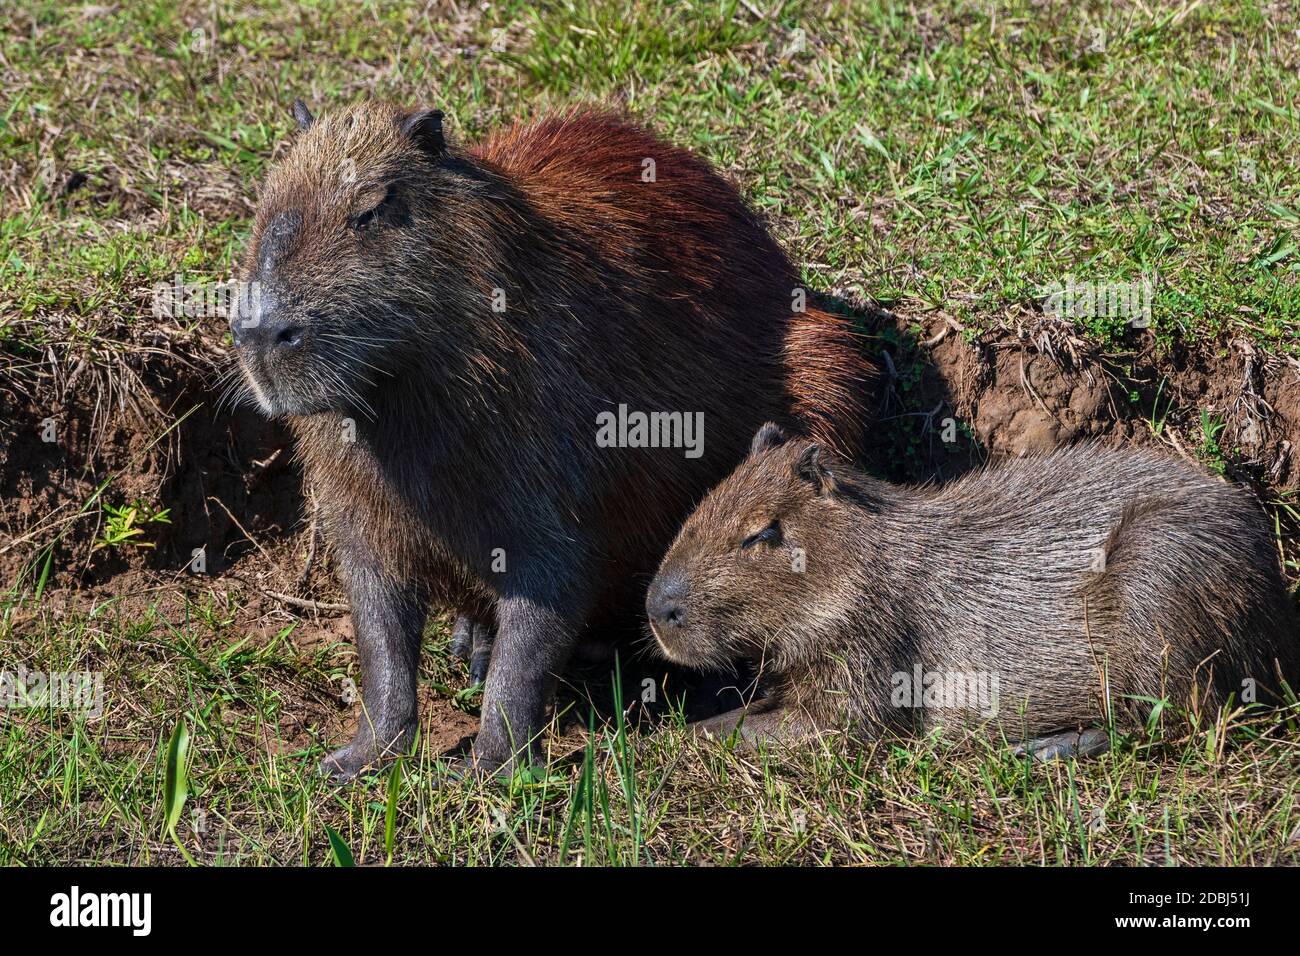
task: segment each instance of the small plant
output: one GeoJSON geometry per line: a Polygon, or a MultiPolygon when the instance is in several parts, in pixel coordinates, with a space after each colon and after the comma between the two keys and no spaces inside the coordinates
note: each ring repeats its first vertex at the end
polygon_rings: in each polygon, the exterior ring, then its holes
{"type": "Polygon", "coordinates": [[[1168,380],[1167,376],[1163,376],[1157,389],[1152,408],[1151,416],[1147,421],[1152,434],[1158,437],[1162,436],[1168,415],[1172,407],[1173,397],[1166,397],[1164,408],[1160,410],[1161,395],[1168,380]]]}
{"type": "Polygon", "coordinates": [[[182,718],[175,727],[167,748],[164,770],[164,828],[175,844],[186,861],[192,866],[197,864],[177,836],[176,829],[189,793],[187,775],[187,766],[190,740],[186,721],[182,718]]]}
{"type": "Polygon", "coordinates": [[[1219,436],[1226,424],[1224,420],[1210,415],[1208,409],[1202,409],[1200,423],[1202,436],[1199,452],[1201,458],[1208,468],[1218,474],[1223,475],[1226,467],[1226,462],[1219,441],[1219,436]]]}
{"type": "Polygon", "coordinates": [[[453,706],[466,714],[478,715],[484,688],[483,683],[476,683],[466,687],[458,689],[441,683],[433,683],[433,688],[440,694],[450,699],[453,706]]]}
{"type": "Polygon", "coordinates": [[[148,548],[155,547],[154,543],[143,539],[146,525],[158,523],[170,524],[169,509],[154,510],[146,503],[138,499],[128,505],[116,506],[105,503],[103,507],[104,520],[104,532],[94,544],[94,549],[109,548],[117,549],[126,546],[148,548]]]}

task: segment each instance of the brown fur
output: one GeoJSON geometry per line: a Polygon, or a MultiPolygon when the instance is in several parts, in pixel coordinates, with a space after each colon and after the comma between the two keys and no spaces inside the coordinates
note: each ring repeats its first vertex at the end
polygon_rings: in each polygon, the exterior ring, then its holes
{"type": "MultiPolygon", "coordinates": [[[[541,725],[540,708],[573,645],[596,621],[640,605],[640,592],[680,521],[703,492],[739,462],[754,427],[772,417],[850,455],[858,452],[865,428],[864,381],[871,370],[845,321],[818,310],[792,312],[798,273],[739,197],[703,160],[610,113],[577,111],[510,128],[469,149],[446,145],[432,121],[385,105],[366,104],[314,121],[267,179],[246,266],[278,323],[302,328],[302,344],[282,350],[264,342],[240,348],[247,377],[264,410],[289,417],[352,593],[368,712],[381,712],[377,737],[409,738],[414,677],[388,692],[374,687],[411,668],[410,633],[430,603],[449,604],[502,625],[489,673],[478,757],[499,764],[541,725]],[[678,449],[597,448],[596,416],[623,404],[632,410],[704,413],[704,455],[690,460],[678,449]],[[504,549],[507,571],[493,569],[494,549],[504,549]],[[646,158],[655,162],[655,182],[641,180],[646,158]],[[402,130],[413,122],[427,129],[423,139],[402,130]],[[505,311],[493,311],[494,289],[504,294],[505,311]],[[355,423],[355,443],[339,439],[355,423]]],[[[338,762],[348,770],[377,748],[360,738],[338,762]]]]}
{"type": "MultiPolygon", "coordinates": [[[[708,669],[742,658],[757,661],[768,696],[745,720],[750,737],[800,738],[820,731],[848,729],[859,736],[981,722],[1019,739],[1099,725],[1108,705],[1117,719],[1140,719],[1162,696],[1187,711],[1212,714],[1233,695],[1239,704],[1252,680],[1258,702],[1283,700],[1282,679],[1300,687],[1300,636],[1266,525],[1249,495],[1174,460],[1083,444],[1037,458],[1013,461],[940,487],[901,487],[870,479],[814,445],[768,426],[756,436],[752,455],[711,493],[684,525],[649,590],[648,607],[660,648],[671,660],[708,669]],[[917,665],[927,674],[987,681],[997,699],[944,701],[939,707],[898,705],[899,674],[914,677],[917,665]]],[[[708,725],[708,731],[735,727],[738,712],[708,725]]]]}

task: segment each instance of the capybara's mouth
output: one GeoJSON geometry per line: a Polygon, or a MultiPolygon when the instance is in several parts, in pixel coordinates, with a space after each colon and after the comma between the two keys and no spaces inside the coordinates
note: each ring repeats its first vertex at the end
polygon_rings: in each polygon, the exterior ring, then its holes
{"type": "Polygon", "coordinates": [[[716,663],[706,654],[702,655],[696,650],[700,645],[701,637],[693,632],[668,629],[670,636],[666,636],[652,621],[649,626],[661,654],[672,663],[695,669],[708,669],[716,663]]]}
{"type": "Polygon", "coordinates": [[[241,371],[249,390],[263,414],[271,418],[287,416],[307,416],[341,409],[345,402],[345,395],[328,388],[328,382],[338,374],[329,372],[313,373],[295,369],[277,368],[259,356],[249,356],[241,354],[239,358],[241,371]]]}
{"type": "Polygon", "coordinates": [[[253,367],[256,362],[251,362],[241,356],[240,362],[245,382],[263,414],[271,418],[300,413],[293,411],[295,403],[285,398],[282,390],[277,384],[273,376],[269,375],[265,369],[253,367]]]}
{"type": "Polygon", "coordinates": [[[648,625],[654,638],[660,653],[668,660],[674,663],[688,665],[690,663],[681,652],[676,641],[668,640],[652,620],[648,625]]]}

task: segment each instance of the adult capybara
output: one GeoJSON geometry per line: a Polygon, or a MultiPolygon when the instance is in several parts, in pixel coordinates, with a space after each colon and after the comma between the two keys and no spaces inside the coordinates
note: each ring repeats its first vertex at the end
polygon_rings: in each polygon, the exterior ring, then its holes
{"type": "Polygon", "coordinates": [[[497,629],[473,758],[480,767],[499,768],[535,739],[559,673],[585,631],[621,606],[639,612],[646,583],[677,527],[701,495],[740,461],[753,430],[770,417],[851,455],[864,435],[866,359],[846,322],[810,306],[794,267],[739,196],[705,161],[612,114],[578,110],[509,129],[464,149],[444,139],[440,113],[368,103],[316,119],[297,102],[300,135],[265,183],[243,272],[253,293],[231,323],[247,387],[265,413],[288,419],[348,588],[361,665],[363,710],[356,738],[324,763],[338,779],[408,745],[416,725],[416,675],[422,626],[431,603],[454,607],[480,632],[497,629]]]}
{"type": "Polygon", "coordinates": [[[750,456],[710,494],[683,526],[647,593],[647,614],[661,650],[672,661],[698,667],[725,667],[738,658],[756,662],[767,694],[759,703],[698,725],[703,732],[728,733],[740,722],[742,739],[798,739],[830,729],[866,736],[980,722],[1046,756],[1105,745],[1104,719],[1140,716],[1162,698],[1194,714],[1211,713],[1229,699],[1279,703],[1300,674],[1300,635],[1266,522],[1248,494],[1174,459],[1086,444],[1003,464],[938,487],[900,487],[866,477],[822,447],[768,424],[755,435],[750,456]]]}

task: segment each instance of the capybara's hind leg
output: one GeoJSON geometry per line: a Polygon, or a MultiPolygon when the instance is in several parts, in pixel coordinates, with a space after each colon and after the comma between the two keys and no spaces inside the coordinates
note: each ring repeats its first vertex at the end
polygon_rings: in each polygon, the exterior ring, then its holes
{"type": "Polygon", "coordinates": [[[726,739],[735,735],[738,747],[750,749],[761,743],[793,744],[812,739],[818,736],[818,732],[805,717],[790,709],[782,708],[760,709],[756,707],[743,707],[688,725],[688,729],[703,737],[726,739]]]}
{"type": "Polygon", "coordinates": [[[454,655],[468,664],[472,683],[482,683],[486,681],[495,635],[495,625],[489,621],[479,621],[467,614],[458,614],[453,628],[451,650],[454,655]]]}
{"type": "Polygon", "coordinates": [[[1068,759],[1072,757],[1092,757],[1105,752],[1109,746],[1109,737],[1103,730],[1093,728],[1079,732],[1071,732],[1027,740],[1016,747],[1014,751],[1017,756],[1032,754],[1036,760],[1045,762],[1056,759],[1068,759]]]}

